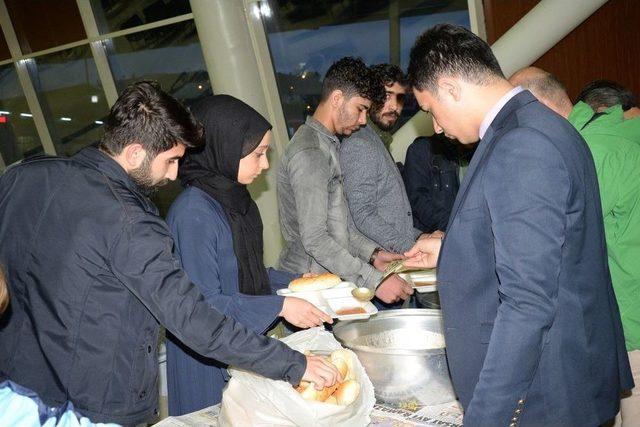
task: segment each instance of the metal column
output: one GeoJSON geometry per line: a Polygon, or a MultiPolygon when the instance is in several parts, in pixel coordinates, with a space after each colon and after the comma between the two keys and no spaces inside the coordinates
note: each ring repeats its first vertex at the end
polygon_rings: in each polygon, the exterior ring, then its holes
{"type": "Polygon", "coordinates": [[[389,6],[389,63],[399,66],[401,65],[401,42],[400,19],[400,13],[399,0],[391,0],[389,6]]]}
{"type": "MultiPolygon", "coordinates": [[[[91,41],[90,47],[102,87],[105,94],[108,107],[111,108],[119,96],[114,79],[109,66],[108,60],[104,46],[101,41],[91,41]]],[[[88,39],[98,38],[100,36],[94,13],[89,0],[77,0],[77,4],[88,39]]]]}
{"type": "Polygon", "coordinates": [[[259,11],[267,4],[255,1],[221,0],[190,0],[191,7],[214,94],[227,94],[237,97],[253,107],[267,118],[273,126],[273,150],[270,156],[270,170],[266,171],[258,181],[251,185],[249,189],[260,209],[264,225],[265,265],[275,265],[282,246],[278,214],[276,191],[276,172],[280,155],[288,140],[285,121],[277,89],[276,82],[259,11]]]}

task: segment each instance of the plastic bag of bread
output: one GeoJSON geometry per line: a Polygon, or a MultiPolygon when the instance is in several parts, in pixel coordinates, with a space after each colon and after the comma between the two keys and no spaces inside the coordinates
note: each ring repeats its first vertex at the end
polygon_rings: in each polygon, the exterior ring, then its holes
{"type": "Polygon", "coordinates": [[[316,351],[320,354],[331,354],[333,363],[340,369],[347,369],[343,383],[334,389],[318,391],[309,383],[301,383],[296,390],[288,382],[271,380],[255,374],[231,368],[231,378],[223,394],[219,422],[221,426],[273,425],[284,426],[364,426],[370,423],[370,415],[375,402],[373,386],[354,353],[341,347],[332,334],[320,328],[314,328],[293,334],[281,340],[300,352],[316,351]]]}

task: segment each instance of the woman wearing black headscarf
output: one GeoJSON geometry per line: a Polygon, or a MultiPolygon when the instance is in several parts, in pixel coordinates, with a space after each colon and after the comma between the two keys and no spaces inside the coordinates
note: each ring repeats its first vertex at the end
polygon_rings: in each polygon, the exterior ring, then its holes
{"type": "MultiPolygon", "coordinates": [[[[206,144],[200,151],[187,151],[179,169],[179,176],[186,189],[176,198],[169,211],[167,221],[173,232],[177,250],[185,270],[210,304],[220,311],[259,333],[265,333],[280,315],[294,325],[303,328],[322,325],[323,321],[331,322],[331,318],[306,301],[296,298],[273,295],[276,289],[286,287],[295,276],[263,266],[262,222],[259,211],[246,186],[252,182],[268,167],[267,152],[271,137],[271,125],[251,107],[231,96],[216,95],[199,102],[193,109],[193,114],[204,125],[206,144]]],[[[226,378],[225,366],[219,362],[201,357],[184,346],[173,336],[167,341],[167,369],[170,415],[180,415],[219,403],[226,378]]]]}

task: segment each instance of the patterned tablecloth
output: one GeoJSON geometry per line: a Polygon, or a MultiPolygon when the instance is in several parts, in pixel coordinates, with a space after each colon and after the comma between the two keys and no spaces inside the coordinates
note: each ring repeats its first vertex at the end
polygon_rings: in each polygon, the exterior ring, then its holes
{"type": "MultiPolygon", "coordinates": [[[[383,427],[407,427],[411,426],[430,427],[457,427],[462,426],[462,411],[457,401],[445,404],[419,408],[415,411],[390,407],[376,403],[371,416],[372,421],[370,426],[383,427]]],[[[169,417],[156,424],[155,427],[218,427],[217,420],[221,405],[217,405],[186,415],[178,417],[169,417]]]]}

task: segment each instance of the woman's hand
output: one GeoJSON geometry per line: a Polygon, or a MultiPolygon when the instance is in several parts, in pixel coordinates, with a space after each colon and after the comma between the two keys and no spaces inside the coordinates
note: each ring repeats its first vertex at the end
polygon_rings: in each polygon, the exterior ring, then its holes
{"type": "Polygon", "coordinates": [[[287,321],[295,326],[302,328],[308,328],[317,326],[321,326],[325,322],[332,324],[333,322],[332,318],[309,302],[300,298],[292,297],[285,297],[282,310],[279,315],[285,318],[287,321]]]}

